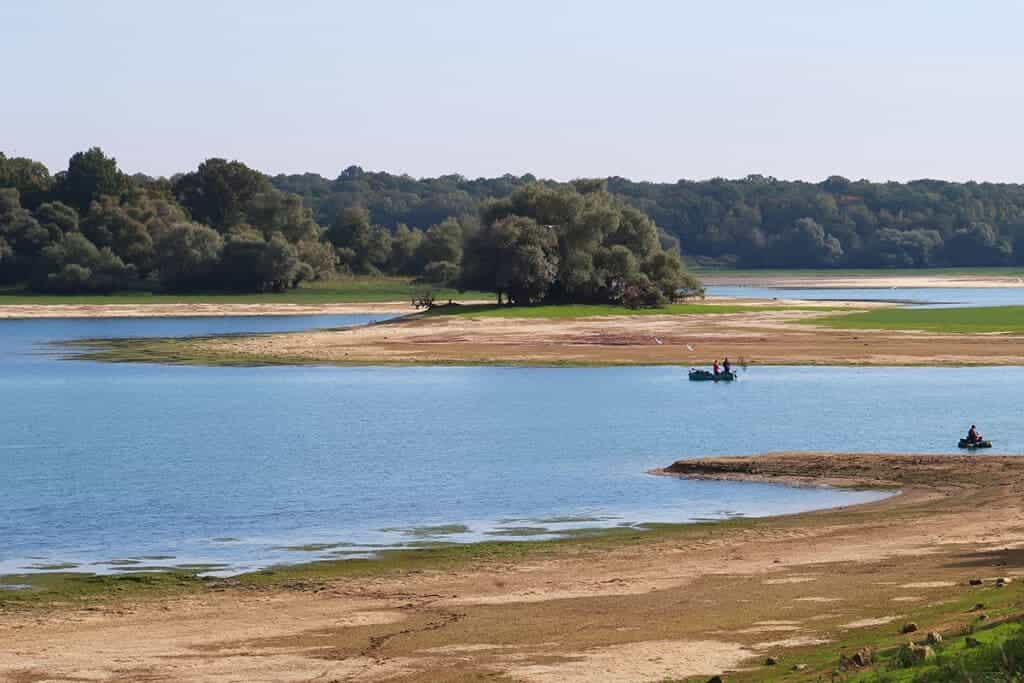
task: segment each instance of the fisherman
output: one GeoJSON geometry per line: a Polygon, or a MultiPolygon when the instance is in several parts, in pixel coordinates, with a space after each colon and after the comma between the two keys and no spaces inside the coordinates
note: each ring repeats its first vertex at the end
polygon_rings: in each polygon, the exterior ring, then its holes
{"type": "Polygon", "coordinates": [[[722,365],[724,373],[729,374],[731,371],[731,365],[729,360],[727,356],[725,358],[722,365]]]}
{"type": "Polygon", "coordinates": [[[966,441],[971,444],[978,443],[983,441],[983,437],[978,433],[976,426],[972,424],[967,434],[966,441]]]}
{"type": "Polygon", "coordinates": [[[720,368],[719,361],[715,358],[713,365],[713,374],[717,377],[720,373],[720,368]]]}

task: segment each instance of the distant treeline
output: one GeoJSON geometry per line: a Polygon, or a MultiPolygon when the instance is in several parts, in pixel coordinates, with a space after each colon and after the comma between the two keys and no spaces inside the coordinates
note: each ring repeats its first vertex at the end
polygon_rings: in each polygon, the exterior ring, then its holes
{"type": "Polygon", "coordinates": [[[657,303],[700,285],[685,272],[678,252],[681,242],[691,261],[748,267],[873,267],[980,266],[1024,264],[1024,185],[921,181],[883,184],[832,177],[821,183],[786,182],[764,177],[664,184],[632,182],[618,177],[557,183],[528,176],[470,180],[456,175],[421,180],[349,167],[333,181],[314,174],[269,177],[239,162],[210,158],[193,171],[168,178],[124,175],[114,159],[95,148],[73,155],[66,170],[53,174],[40,162],[0,155],[0,284],[26,284],[36,291],[71,292],[135,289],[171,291],[275,291],[339,273],[407,275],[431,283],[494,291],[514,302],[545,300],[657,303]]]}
{"type": "MultiPolygon", "coordinates": [[[[239,162],[210,158],[193,171],[166,179],[124,175],[115,160],[96,147],[71,157],[67,170],[52,175],[41,162],[0,155],[0,284],[26,284],[35,291],[73,293],[136,289],[158,291],[278,291],[339,273],[409,275],[425,283],[487,290],[512,303],[543,301],[607,302],[652,306],[700,289],[697,281],[685,272],[677,241],[659,230],[649,217],[608,192],[605,181],[546,184],[520,179],[501,190],[476,198],[452,211],[438,195],[436,212],[420,212],[413,227],[393,220],[385,190],[314,198],[311,193],[295,194],[280,177],[277,182],[239,162]]],[[[361,183],[362,173],[351,168],[338,181],[361,183]]],[[[387,175],[402,184],[419,182],[387,175]]]]}
{"type": "MultiPolygon", "coordinates": [[[[782,181],[757,175],[738,180],[679,181],[675,183],[634,182],[620,177],[607,178],[607,188],[613,195],[650,216],[660,228],[682,243],[686,257],[695,262],[753,268],[990,266],[1024,264],[1024,185],[922,180],[905,183],[876,183],[833,176],[820,183],[782,181]]],[[[338,210],[351,206],[366,206],[376,222],[392,229],[402,224],[421,229],[450,217],[476,216],[482,201],[510,196],[516,189],[538,181],[532,176],[468,179],[455,175],[421,180],[349,167],[333,181],[314,174],[274,176],[274,187],[302,196],[320,221],[328,221],[338,210]]]]}

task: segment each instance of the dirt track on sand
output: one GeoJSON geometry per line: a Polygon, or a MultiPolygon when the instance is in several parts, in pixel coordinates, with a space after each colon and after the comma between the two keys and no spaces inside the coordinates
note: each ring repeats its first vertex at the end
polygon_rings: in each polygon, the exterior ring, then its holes
{"type": "MultiPolygon", "coordinates": [[[[478,560],[452,571],[408,571],[377,576],[298,582],[286,586],[244,589],[228,582],[184,598],[116,601],[86,610],[66,606],[0,611],[0,680],[22,683],[56,680],[188,682],[402,680],[632,681],[715,674],[730,669],[752,667],[754,681],[766,654],[789,663],[827,647],[831,663],[868,629],[895,635],[902,620],[919,620],[922,630],[952,625],[931,606],[946,600],[969,601],[1021,594],[1019,580],[1004,589],[966,586],[970,577],[1021,576],[1024,566],[1024,458],[979,456],[910,456],[835,454],[773,454],[751,458],[691,460],[668,467],[663,474],[785,482],[901,486],[901,494],[869,505],[724,525],[704,525],[599,544],[585,542],[538,549],[515,562],[478,560]]],[[[820,665],[804,672],[812,681],[827,671],[820,665]]]]}
{"type": "Polygon", "coordinates": [[[248,358],[269,362],[362,363],[607,364],[673,364],[685,366],[707,365],[724,357],[755,364],[955,365],[959,364],[1024,365],[1024,337],[998,334],[939,334],[900,331],[838,330],[790,323],[821,314],[803,310],[727,313],[723,314],[614,316],[567,320],[472,317],[462,315],[401,320],[382,325],[353,329],[203,340],[193,344],[205,354],[240,359],[248,358]]]}

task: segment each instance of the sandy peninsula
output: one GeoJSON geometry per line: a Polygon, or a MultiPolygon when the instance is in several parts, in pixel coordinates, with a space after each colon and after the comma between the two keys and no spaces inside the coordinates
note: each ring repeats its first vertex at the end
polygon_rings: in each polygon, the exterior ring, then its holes
{"type": "Polygon", "coordinates": [[[135,361],[188,362],[190,358],[213,363],[383,364],[664,365],[699,366],[728,355],[735,363],[752,365],[793,364],[900,366],[905,365],[1024,365],[1024,336],[1005,334],[944,334],[913,331],[843,330],[796,323],[824,314],[814,310],[776,310],[766,309],[723,314],[615,316],[569,319],[475,317],[471,315],[412,317],[368,327],[293,333],[130,344],[117,349],[135,361]]]}
{"type": "Polygon", "coordinates": [[[681,461],[660,471],[664,475],[796,483],[886,487],[895,495],[867,505],[772,518],[661,529],[614,538],[531,545],[514,559],[479,556],[463,564],[405,569],[336,578],[307,573],[300,578],[259,585],[240,580],[215,581],[202,590],[168,598],[108,598],[82,605],[0,607],[0,680],[17,682],[67,680],[187,682],[349,680],[449,681],[628,681],[710,676],[727,672],[729,681],[827,680],[840,658],[867,644],[882,649],[907,641],[898,631],[906,621],[951,635],[980,620],[977,602],[992,623],[1020,613],[1024,572],[1024,457],[780,453],[751,457],[681,461]],[[767,656],[778,657],[780,667],[764,667],[767,656]],[[996,577],[1010,578],[1010,584],[996,588],[996,577]]]}

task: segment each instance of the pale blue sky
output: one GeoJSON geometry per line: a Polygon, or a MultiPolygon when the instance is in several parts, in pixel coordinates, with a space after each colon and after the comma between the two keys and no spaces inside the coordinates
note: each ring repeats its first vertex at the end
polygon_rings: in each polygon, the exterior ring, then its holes
{"type": "Polygon", "coordinates": [[[118,158],[125,171],[165,174],[192,169],[207,156],[236,158],[269,173],[314,171],[332,177],[349,164],[421,176],[455,172],[470,176],[528,172],[555,178],[614,175],[661,181],[755,173],[816,181],[832,173],[877,180],[931,178],[1024,181],[1023,2],[915,0],[881,2],[601,0],[423,0],[277,0],[4,0],[0,6],[0,54],[5,70],[0,115],[0,151],[41,159],[56,172],[74,151],[98,144],[118,158]]]}

